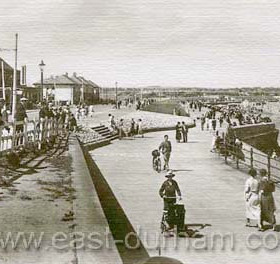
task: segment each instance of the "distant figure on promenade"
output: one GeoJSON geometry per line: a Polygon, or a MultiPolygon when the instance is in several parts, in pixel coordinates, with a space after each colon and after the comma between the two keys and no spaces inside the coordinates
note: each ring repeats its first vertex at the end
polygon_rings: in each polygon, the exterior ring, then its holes
{"type": "Polygon", "coordinates": [[[275,193],[275,184],[269,180],[267,176],[267,172],[265,169],[261,169],[260,172],[261,179],[260,180],[260,194],[261,214],[261,225],[263,228],[263,223],[264,221],[272,225],[273,225],[273,230],[276,230],[276,218],[275,214],[276,208],[274,199],[273,194],[274,191],[275,193]]]}
{"type": "Polygon", "coordinates": [[[169,162],[172,149],[171,143],[168,139],[168,135],[165,135],[164,137],[164,141],[160,144],[159,149],[162,152],[164,160],[164,165],[163,170],[168,170],[169,168],[169,162]]]}
{"type": "Polygon", "coordinates": [[[213,131],[216,131],[217,121],[214,117],[212,120],[212,127],[213,131]]]}
{"type": "Polygon", "coordinates": [[[159,191],[159,193],[160,197],[164,199],[164,209],[167,213],[167,218],[166,220],[169,226],[167,232],[169,232],[170,236],[173,236],[174,223],[175,217],[175,213],[174,206],[176,202],[176,198],[178,194],[180,200],[181,198],[181,192],[178,184],[173,178],[175,175],[172,170],[169,170],[165,176],[168,180],[164,181],[159,191]]]}
{"type": "Polygon", "coordinates": [[[122,119],[121,118],[118,125],[119,135],[119,139],[121,140],[123,138],[124,134],[124,120],[122,119]]]}
{"type": "Polygon", "coordinates": [[[94,106],[92,105],[90,105],[88,109],[89,113],[89,117],[93,117],[94,115],[94,106]]]}
{"type": "Polygon", "coordinates": [[[217,148],[217,142],[219,135],[219,131],[215,131],[213,134],[211,149],[210,151],[212,152],[216,152],[217,148]]]}
{"type": "Polygon", "coordinates": [[[48,110],[46,104],[43,102],[42,101],[39,112],[39,116],[40,120],[41,118],[45,119],[46,118],[48,114],[48,110]]]}
{"type": "Polygon", "coordinates": [[[175,129],[176,129],[176,132],[175,137],[177,142],[179,143],[182,137],[182,127],[180,122],[178,122],[175,129]]]}
{"type": "Polygon", "coordinates": [[[257,222],[258,227],[260,231],[262,230],[261,219],[261,214],[260,203],[259,194],[260,186],[259,182],[256,177],[258,172],[254,169],[250,169],[249,172],[250,178],[248,178],[245,184],[245,191],[246,211],[246,217],[247,221],[246,226],[251,226],[251,220],[256,220],[257,222]]]}
{"type": "Polygon", "coordinates": [[[112,125],[112,121],[113,117],[109,112],[108,116],[108,120],[109,126],[113,129],[114,129],[112,125]]]}
{"type": "Polygon", "coordinates": [[[82,105],[80,112],[81,110],[81,117],[84,119],[85,118],[87,114],[87,110],[85,106],[86,105],[82,105]]]}
{"type": "MultiPolygon", "coordinates": [[[[21,100],[19,100],[16,107],[15,120],[18,122],[22,122],[27,118],[27,114],[25,108],[25,101],[21,100]]],[[[23,123],[21,124],[17,124],[16,127],[16,133],[22,133],[24,130],[24,125],[23,123]]],[[[20,142],[21,145],[23,142],[23,135],[17,139],[17,146],[20,142]]]]}
{"type": "Polygon", "coordinates": [[[130,133],[132,137],[134,137],[136,133],[135,134],[136,131],[135,126],[135,122],[133,118],[131,120],[130,133]]]}
{"type": "Polygon", "coordinates": [[[9,131],[8,125],[7,127],[6,125],[8,124],[8,115],[5,104],[6,104],[6,103],[4,99],[0,99],[0,113],[2,122],[2,126],[6,126],[6,129],[8,128],[9,131]]]}
{"type": "Polygon", "coordinates": [[[71,114],[69,120],[69,130],[73,132],[76,132],[77,126],[77,121],[74,115],[75,114],[71,114]]]}
{"type": "Polygon", "coordinates": [[[209,119],[206,115],[205,121],[206,125],[206,129],[208,132],[209,128],[209,119]]]}
{"type": "Polygon", "coordinates": [[[142,119],[139,119],[137,125],[137,129],[138,135],[140,135],[143,139],[144,135],[143,132],[143,128],[142,119]]]}
{"type": "Polygon", "coordinates": [[[64,126],[66,118],[66,113],[62,108],[61,106],[59,109],[59,116],[60,116],[59,120],[59,124],[63,129],[64,127],[64,126]]]}
{"type": "MultiPolygon", "coordinates": [[[[15,118],[16,121],[24,121],[25,118],[27,118],[27,114],[25,108],[25,102],[21,100],[20,100],[17,105],[16,109],[15,118]]],[[[20,124],[16,126],[16,131],[19,132],[23,132],[23,124],[20,124]]]]}
{"type": "Polygon", "coordinates": [[[222,114],[219,118],[219,123],[221,129],[223,122],[223,117],[222,114]]]}
{"type": "Polygon", "coordinates": [[[203,114],[201,117],[201,130],[203,131],[204,130],[205,122],[206,122],[205,117],[203,114]]]}
{"type": "Polygon", "coordinates": [[[182,130],[183,138],[183,142],[186,143],[188,142],[188,128],[187,124],[185,124],[184,120],[182,123],[182,130]]]}
{"type": "Polygon", "coordinates": [[[80,112],[80,107],[78,106],[77,105],[75,113],[76,119],[77,120],[81,119],[80,118],[81,113],[80,112]]]}

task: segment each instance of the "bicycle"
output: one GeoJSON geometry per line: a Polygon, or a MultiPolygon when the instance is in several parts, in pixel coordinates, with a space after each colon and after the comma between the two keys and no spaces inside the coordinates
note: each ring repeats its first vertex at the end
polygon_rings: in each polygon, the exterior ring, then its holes
{"type": "Polygon", "coordinates": [[[154,150],[152,153],[153,159],[153,169],[159,173],[161,170],[161,165],[160,152],[158,150],[154,150]]]}

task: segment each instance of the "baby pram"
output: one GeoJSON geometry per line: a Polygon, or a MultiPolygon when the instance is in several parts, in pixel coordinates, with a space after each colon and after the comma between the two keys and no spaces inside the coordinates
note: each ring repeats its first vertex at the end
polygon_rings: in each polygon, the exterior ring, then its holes
{"type": "Polygon", "coordinates": [[[177,199],[176,203],[172,206],[170,207],[170,211],[164,210],[161,222],[161,233],[165,233],[169,231],[170,231],[170,225],[168,224],[172,223],[175,227],[176,225],[177,235],[180,236],[184,236],[186,235],[185,216],[185,211],[186,213],[185,207],[183,203],[177,199]]]}

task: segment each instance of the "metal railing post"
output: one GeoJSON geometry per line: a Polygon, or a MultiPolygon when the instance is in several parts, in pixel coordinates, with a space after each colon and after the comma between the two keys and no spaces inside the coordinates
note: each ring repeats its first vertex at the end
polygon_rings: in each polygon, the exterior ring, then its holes
{"type": "Polygon", "coordinates": [[[13,132],[11,146],[12,151],[15,147],[17,142],[16,127],[16,121],[14,121],[13,124],[13,132]]]}
{"type": "Polygon", "coordinates": [[[227,165],[227,143],[225,141],[225,162],[227,165]]]}
{"type": "Polygon", "coordinates": [[[271,172],[271,158],[268,154],[267,156],[267,163],[268,161],[267,166],[267,171],[268,177],[270,180],[271,172]]]}
{"type": "Polygon", "coordinates": [[[254,163],[253,154],[253,148],[251,148],[250,151],[250,168],[253,169],[253,161],[254,163]]]}
{"type": "Polygon", "coordinates": [[[28,127],[28,122],[26,117],[23,122],[23,145],[26,145],[28,142],[28,133],[27,135],[28,127]]]}
{"type": "Polygon", "coordinates": [[[4,127],[0,126],[0,150],[1,152],[3,147],[2,144],[3,146],[2,141],[3,128],[4,127]]]}
{"type": "Polygon", "coordinates": [[[39,124],[39,128],[38,143],[38,149],[41,150],[42,146],[43,136],[44,130],[43,132],[44,128],[44,119],[42,118],[40,118],[39,124]]]}

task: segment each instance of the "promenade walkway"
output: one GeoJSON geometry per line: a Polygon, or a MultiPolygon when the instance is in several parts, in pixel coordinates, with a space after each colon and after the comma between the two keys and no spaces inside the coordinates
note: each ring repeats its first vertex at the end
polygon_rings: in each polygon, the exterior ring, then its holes
{"type": "MultiPolygon", "coordinates": [[[[139,231],[140,238],[151,256],[158,256],[157,240],[156,233],[159,233],[160,223],[162,212],[162,201],[157,193],[165,178],[163,173],[157,173],[152,170],[152,162],[151,151],[159,146],[164,134],[169,134],[173,147],[170,165],[176,174],[175,178],[180,185],[186,209],[186,222],[195,233],[194,238],[169,238],[162,242],[162,255],[178,259],[185,263],[199,264],[224,263],[253,264],[264,263],[268,260],[270,264],[279,263],[280,236],[278,232],[267,231],[262,233],[255,228],[245,227],[244,185],[247,175],[225,164],[223,160],[216,155],[210,152],[212,136],[208,131],[200,131],[199,126],[189,130],[189,143],[175,143],[175,131],[148,133],[144,138],[116,141],[109,145],[91,152],[92,157],[99,167],[134,228],[139,231]],[[213,235],[225,235],[225,249],[221,248],[221,243],[213,235]],[[276,247],[272,251],[267,248],[276,247]],[[214,244],[210,243],[214,240],[214,244]]],[[[277,206],[280,209],[280,193],[278,189],[275,194],[277,206]]]]}

